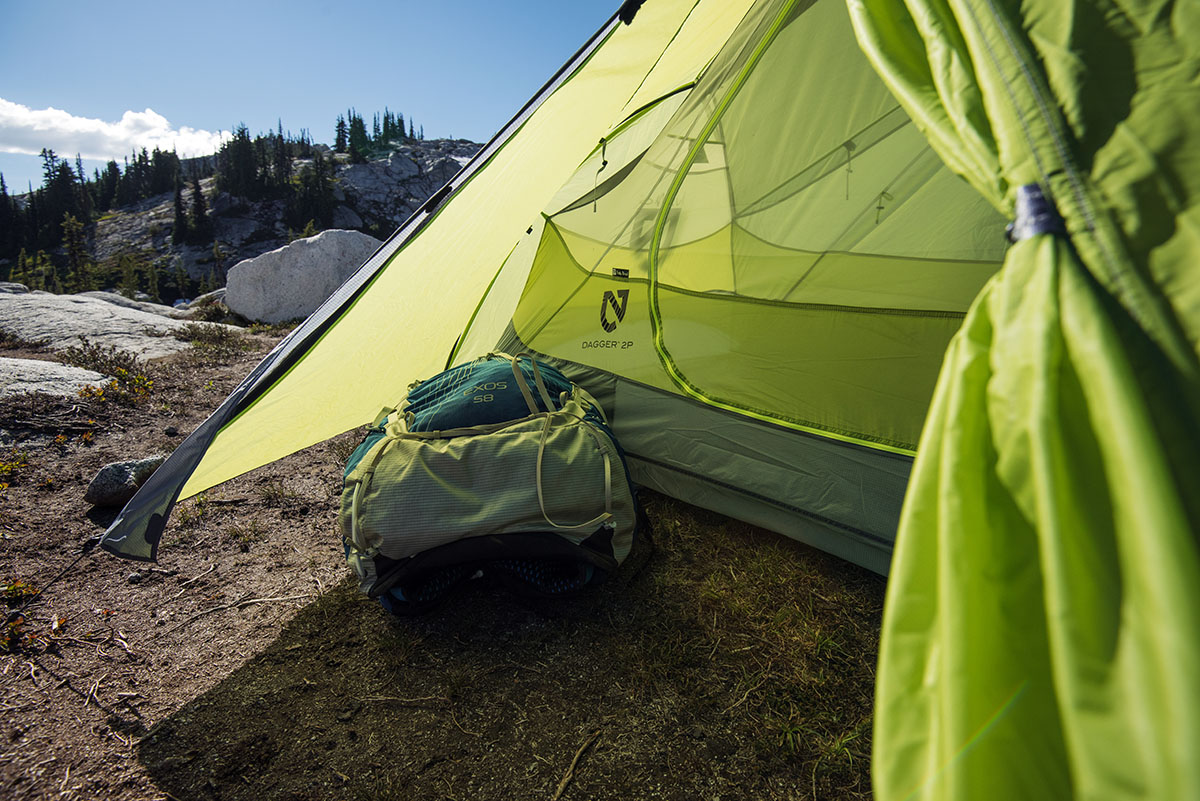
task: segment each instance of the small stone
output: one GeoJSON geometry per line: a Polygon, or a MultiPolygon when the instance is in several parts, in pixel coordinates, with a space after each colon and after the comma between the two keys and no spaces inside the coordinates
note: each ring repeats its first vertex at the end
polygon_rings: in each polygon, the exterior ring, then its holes
{"type": "Polygon", "coordinates": [[[124,462],[111,463],[104,466],[91,481],[85,493],[84,500],[96,506],[122,506],[135,494],[138,489],[166,459],[165,454],[144,459],[124,462]]]}
{"type": "Polygon", "coordinates": [[[174,426],[168,426],[164,431],[165,435],[174,437],[179,435],[179,430],[174,426]]]}
{"type": "Polygon", "coordinates": [[[133,584],[139,583],[143,580],[144,576],[140,573],[136,572],[131,572],[127,578],[128,583],[133,584]]]}

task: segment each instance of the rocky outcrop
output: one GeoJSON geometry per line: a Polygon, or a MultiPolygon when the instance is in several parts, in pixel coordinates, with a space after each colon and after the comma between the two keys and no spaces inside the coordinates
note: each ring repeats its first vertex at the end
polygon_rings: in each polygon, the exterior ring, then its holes
{"type": "MultiPolygon", "coordinates": [[[[105,214],[92,228],[90,239],[93,260],[102,264],[126,251],[157,261],[161,276],[183,271],[194,281],[224,282],[230,265],[270,252],[286,244],[292,235],[285,220],[284,201],[250,201],[217,191],[215,178],[201,180],[220,254],[215,254],[212,245],[192,246],[173,244],[174,211],[173,194],[166,193],[105,214]]],[[[394,146],[387,154],[363,164],[349,164],[347,156],[324,151],[334,171],[333,191],[336,204],[332,223],[337,228],[390,233],[461,169],[481,146],[465,140],[416,140],[394,146]]],[[[293,162],[294,173],[304,168],[305,159],[293,162]]]]}
{"type": "MultiPolygon", "coordinates": [[[[173,194],[166,193],[104,214],[96,223],[92,235],[92,257],[98,263],[103,263],[125,252],[168,251],[171,247],[171,238],[174,217],[173,194]]],[[[211,187],[211,178],[206,183],[211,187]]]]}
{"type": "Polygon", "coordinates": [[[417,142],[399,147],[387,158],[363,164],[340,166],[337,171],[338,195],[368,224],[378,229],[391,229],[399,226],[429,197],[453,177],[479,148],[477,144],[460,140],[438,140],[431,142],[417,142]]]}
{"type": "Polygon", "coordinates": [[[284,247],[235,265],[229,272],[224,301],[230,310],[250,320],[275,323],[307,317],[327,298],[379,247],[381,241],[360,232],[333,230],[305,239],[298,240],[284,247]]]}
{"type": "Polygon", "coordinates": [[[93,371],[49,361],[0,357],[0,397],[30,393],[37,393],[65,397],[75,396],[87,386],[100,386],[111,380],[108,376],[93,371]]]}
{"type": "Polygon", "coordinates": [[[134,308],[129,308],[92,297],[35,292],[26,294],[0,294],[0,329],[23,341],[41,343],[58,350],[79,345],[81,336],[94,344],[115,347],[144,358],[157,358],[181,351],[189,347],[188,343],[176,339],[172,334],[188,324],[184,321],[134,308]]]}

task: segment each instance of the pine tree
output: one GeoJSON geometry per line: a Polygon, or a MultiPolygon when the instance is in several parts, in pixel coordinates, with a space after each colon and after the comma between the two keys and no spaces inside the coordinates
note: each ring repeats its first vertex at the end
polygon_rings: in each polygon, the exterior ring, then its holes
{"type": "MultiPolygon", "coordinates": [[[[33,258],[25,257],[24,276],[27,280],[21,281],[32,290],[42,290],[55,291],[54,287],[58,284],[57,276],[54,271],[53,264],[45,251],[39,250],[33,258]]],[[[61,293],[61,284],[57,290],[61,293]]]]}
{"type": "Polygon", "coordinates": [[[52,150],[42,149],[42,155],[45,180],[42,188],[38,190],[39,224],[34,237],[39,246],[48,250],[54,250],[62,241],[62,233],[61,222],[64,215],[69,213],[76,217],[80,217],[79,196],[76,185],[76,178],[69,162],[58,158],[52,150]]]}
{"type": "Polygon", "coordinates": [[[15,256],[20,248],[20,240],[19,209],[15,202],[9,195],[2,173],[0,173],[0,258],[7,258],[15,256]]]}
{"type": "Polygon", "coordinates": [[[57,167],[59,160],[55,153],[52,149],[42,148],[40,155],[43,161],[43,169],[44,185],[48,185],[53,179],[57,171],[57,167]]]}
{"type": "Polygon", "coordinates": [[[291,158],[287,142],[283,133],[281,118],[278,123],[278,130],[274,140],[272,177],[275,186],[281,191],[286,189],[290,180],[292,173],[291,158]]]}
{"type": "Polygon", "coordinates": [[[190,280],[182,265],[182,260],[177,258],[174,263],[173,268],[173,278],[177,293],[179,298],[185,298],[189,297],[190,280]]]}
{"type": "Polygon", "coordinates": [[[96,207],[101,211],[106,211],[112,208],[116,201],[120,176],[120,168],[114,160],[109,160],[102,174],[98,175],[96,192],[97,198],[96,207]]]}
{"type": "Polygon", "coordinates": [[[412,119],[410,117],[409,122],[409,128],[408,137],[411,141],[411,139],[416,139],[416,135],[412,119]]]}
{"type": "Polygon", "coordinates": [[[176,176],[174,202],[174,221],[172,233],[172,243],[177,245],[186,243],[189,238],[189,230],[183,197],[183,184],[181,176],[176,176]]]}
{"type": "Polygon", "coordinates": [[[39,199],[40,193],[34,193],[30,183],[27,197],[27,202],[25,212],[23,216],[24,227],[22,240],[32,248],[36,246],[38,231],[40,223],[41,211],[39,199]]]}
{"type": "Polygon", "coordinates": [[[117,258],[121,276],[118,288],[120,293],[131,299],[136,297],[139,290],[138,278],[136,269],[137,265],[133,256],[127,253],[123,253],[117,258]]]}
{"type": "Polygon", "coordinates": [[[218,285],[214,276],[214,271],[211,269],[205,273],[197,288],[200,295],[205,295],[216,290],[218,285]]]}
{"type": "Polygon", "coordinates": [[[131,204],[136,201],[136,190],[134,186],[133,175],[129,162],[128,157],[124,157],[124,170],[117,168],[116,172],[118,176],[116,183],[116,189],[113,196],[113,206],[119,207],[131,204]]]}
{"type": "Polygon", "coordinates": [[[9,280],[13,282],[23,284],[29,287],[30,279],[28,272],[26,251],[23,247],[18,251],[16,265],[10,274],[9,280]]]}
{"type": "Polygon", "coordinates": [[[77,152],[76,159],[76,176],[79,186],[79,206],[83,220],[88,221],[92,220],[94,205],[92,195],[89,190],[85,172],[83,167],[81,155],[77,152]]]}
{"type": "Polygon", "coordinates": [[[287,199],[286,216],[287,224],[294,229],[300,227],[306,220],[314,220],[316,225],[321,229],[329,227],[332,222],[332,215],[335,204],[332,188],[332,172],[329,164],[318,151],[314,151],[312,165],[302,169],[297,177],[295,192],[287,199]]]}
{"type": "Polygon", "coordinates": [[[339,113],[335,127],[335,137],[334,152],[343,153],[347,151],[347,126],[346,119],[339,113]]]}
{"type": "Polygon", "coordinates": [[[63,235],[63,241],[67,258],[67,279],[64,285],[69,292],[80,292],[92,289],[90,263],[87,252],[82,222],[69,213],[64,215],[61,225],[63,235]]]}
{"type": "Polygon", "coordinates": [[[210,291],[218,288],[224,284],[225,270],[225,253],[221,247],[220,242],[214,239],[212,251],[215,266],[213,270],[210,270],[209,277],[211,285],[210,291]]]}
{"type": "Polygon", "coordinates": [[[180,161],[175,151],[161,151],[156,146],[147,161],[145,193],[146,198],[163,194],[172,190],[176,175],[181,171],[180,161]]]}
{"type": "Polygon", "coordinates": [[[370,142],[362,116],[352,110],[349,122],[348,145],[352,163],[366,163],[370,148],[370,142]]]}
{"type": "Polygon", "coordinates": [[[205,244],[211,237],[212,233],[211,222],[208,215],[206,203],[201,188],[199,178],[193,180],[191,218],[189,222],[190,244],[205,244]]]}
{"type": "Polygon", "coordinates": [[[406,135],[404,115],[398,112],[396,129],[398,132],[398,138],[403,139],[406,135]]]}
{"type": "Polygon", "coordinates": [[[159,274],[156,260],[152,260],[147,266],[146,271],[147,289],[147,293],[155,303],[161,303],[161,299],[159,287],[159,274]]]}
{"type": "Polygon", "coordinates": [[[253,191],[246,196],[256,199],[266,196],[272,186],[271,169],[270,140],[260,133],[254,140],[255,186],[253,191]]]}
{"type": "Polygon", "coordinates": [[[217,155],[217,188],[239,197],[254,198],[259,197],[258,164],[255,146],[245,125],[239,124],[230,139],[223,143],[217,155]]]}

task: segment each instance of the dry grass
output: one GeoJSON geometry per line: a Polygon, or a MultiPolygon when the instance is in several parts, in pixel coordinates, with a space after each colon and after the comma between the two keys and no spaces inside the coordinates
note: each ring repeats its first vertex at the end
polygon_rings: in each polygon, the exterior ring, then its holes
{"type": "Polygon", "coordinates": [[[349,799],[524,798],[581,798],[869,799],[870,705],[884,580],[770,533],[647,492],[648,513],[655,522],[654,542],[644,538],[617,576],[581,598],[532,602],[479,583],[422,618],[392,618],[345,581],[304,609],[265,652],[150,732],[138,749],[159,787],[179,798],[202,797],[213,777],[224,798],[323,798],[339,793],[349,799]],[[258,760],[271,764],[269,772],[249,769],[258,760]]]}

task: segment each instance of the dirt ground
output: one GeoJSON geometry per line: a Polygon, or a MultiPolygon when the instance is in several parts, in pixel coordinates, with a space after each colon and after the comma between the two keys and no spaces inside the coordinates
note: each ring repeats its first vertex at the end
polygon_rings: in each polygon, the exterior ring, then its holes
{"type": "MultiPolygon", "coordinates": [[[[472,586],[422,618],[395,618],[359,593],[349,580],[335,524],[341,465],[357,438],[351,433],[229,482],[177,507],[156,565],[122,561],[98,551],[75,562],[85,541],[102,531],[117,511],[93,508],[82,499],[88,482],[104,463],[170,452],[224,397],[280,337],[258,333],[247,353],[221,359],[186,353],[146,367],[154,391],[139,403],[26,400],[0,403],[0,426],[20,441],[0,449],[10,484],[0,497],[0,579],[14,610],[30,587],[47,588],[6,632],[8,652],[0,651],[0,799],[819,799],[869,797],[870,717],[883,579],[786,539],[647,492],[642,496],[653,527],[614,579],[579,597],[551,602],[528,600],[489,586],[472,586]]],[[[35,351],[4,354],[53,358],[35,351]]]]}

